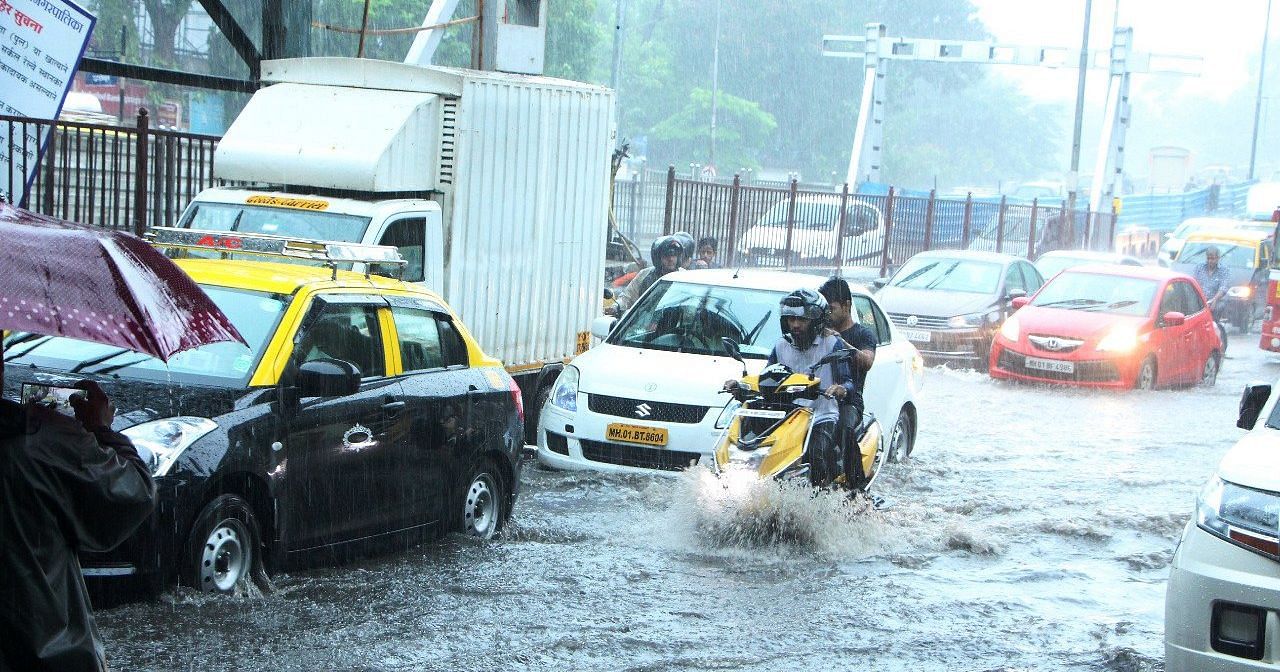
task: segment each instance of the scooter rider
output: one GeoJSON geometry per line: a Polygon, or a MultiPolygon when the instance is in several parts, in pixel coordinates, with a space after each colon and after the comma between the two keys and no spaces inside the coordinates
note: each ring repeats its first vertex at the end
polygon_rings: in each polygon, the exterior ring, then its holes
{"type": "MultiPolygon", "coordinates": [[[[866,376],[874,361],[877,339],[875,335],[868,327],[853,319],[852,295],[847,282],[840,277],[832,277],[823,284],[819,291],[829,304],[831,317],[831,328],[840,335],[846,347],[857,351],[851,362],[852,391],[840,406],[840,417],[837,436],[841,445],[856,449],[855,436],[856,429],[861,422],[865,408],[863,395],[866,376]]],[[[852,483],[863,480],[866,476],[861,473],[861,459],[846,460],[845,467],[851,471],[845,478],[852,483]]],[[[845,454],[853,455],[852,449],[845,454]]]]}
{"type": "MultiPolygon", "coordinates": [[[[788,294],[780,302],[780,324],[784,335],[776,343],[768,359],[768,364],[780,363],[795,371],[808,371],[811,366],[830,353],[845,348],[844,340],[827,328],[830,312],[827,302],[819,292],[803,287],[788,294]]],[[[836,423],[839,416],[838,402],[854,394],[854,384],[846,364],[826,364],[815,372],[824,389],[823,396],[816,400],[812,408],[814,418],[809,443],[810,481],[818,487],[829,485],[841,472],[834,439],[836,423]]],[[[725,389],[731,389],[738,384],[737,380],[726,381],[725,389]]]]}
{"type": "Polygon", "coordinates": [[[652,265],[641,270],[637,274],[620,294],[615,297],[618,304],[619,312],[630,308],[640,296],[663,275],[679,270],[679,265],[685,254],[684,245],[674,236],[662,236],[655,240],[651,248],[652,265]]]}

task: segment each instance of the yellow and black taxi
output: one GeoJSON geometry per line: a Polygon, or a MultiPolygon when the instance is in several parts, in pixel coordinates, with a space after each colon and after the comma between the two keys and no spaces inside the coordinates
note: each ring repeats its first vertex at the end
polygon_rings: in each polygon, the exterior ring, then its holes
{"type": "Polygon", "coordinates": [[[232,321],[249,344],[217,343],[180,353],[167,362],[110,346],[16,332],[5,337],[5,385],[62,384],[85,377],[99,382],[118,408],[114,428],[129,436],[152,467],[159,495],[155,514],[130,541],[109,554],[81,557],[88,577],[136,577],[153,590],[179,580],[209,592],[229,592],[265,579],[267,569],[324,562],[351,550],[402,545],[450,532],[492,538],[509,518],[518,492],[524,419],[520,391],[499,361],[484,354],[466,327],[436,293],[391,277],[340,270],[354,263],[391,269],[403,263],[395,248],[292,240],[271,236],[157,228],[153,241],[170,253],[232,321]]]}

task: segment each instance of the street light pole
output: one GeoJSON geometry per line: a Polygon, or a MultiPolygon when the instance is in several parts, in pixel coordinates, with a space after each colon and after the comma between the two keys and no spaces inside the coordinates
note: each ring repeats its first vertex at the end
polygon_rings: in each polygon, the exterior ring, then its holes
{"type": "Polygon", "coordinates": [[[1249,180],[1255,179],[1256,159],[1261,108],[1266,69],[1266,61],[1272,3],[1271,0],[1267,0],[1267,6],[1261,50],[1261,58],[1255,107],[1255,114],[1252,137],[1249,167],[1249,180]]]}
{"type": "Polygon", "coordinates": [[[1077,199],[1079,178],[1079,168],[1082,138],[1082,125],[1086,84],[1086,75],[1089,64],[1089,33],[1090,29],[1092,0],[1086,0],[1083,25],[1083,34],[1079,60],[1077,94],[1075,109],[1072,149],[1070,165],[1068,207],[1074,210],[1077,199]]]}
{"type": "Polygon", "coordinates": [[[715,162],[718,101],[718,57],[720,33],[721,7],[720,0],[716,0],[716,15],[713,50],[711,118],[710,131],[710,145],[708,165],[714,167],[715,162]]]}
{"type": "Polygon", "coordinates": [[[620,74],[622,48],[622,37],[625,0],[615,0],[615,29],[613,37],[613,57],[611,73],[610,86],[616,93],[618,86],[620,74]]]}

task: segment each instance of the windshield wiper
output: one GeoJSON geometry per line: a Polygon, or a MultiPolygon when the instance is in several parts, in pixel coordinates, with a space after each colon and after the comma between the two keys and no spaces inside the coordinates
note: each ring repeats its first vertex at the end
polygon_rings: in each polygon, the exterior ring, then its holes
{"type": "Polygon", "coordinates": [[[78,373],[90,366],[94,366],[102,363],[121,355],[132,351],[127,348],[122,347],[103,355],[85,360],[79,363],[69,370],[68,373],[78,373]]]}
{"type": "Polygon", "coordinates": [[[90,372],[96,375],[104,375],[112,373],[120,369],[144,362],[153,358],[149,356],[143,356],[139,358],[131,361],[127,361],[123,363],[110,366],[90,372]]]}
{"type": "Polygon", "coordinates": [[[1074,306],[1083,307],[1100,305],[1105,302],[1095,299],[1079,298],[1069,299],[1036,304],[1039,307],[1066,306],[1074,306]]]}
{"type": "Polygon", "coordinates": [[[1138,303],[1138,301],[1134,300],[1123,300],[1121,301],[1114,302],[1108,305],[1107,308],[1112,309],[1124,307],[1138,303]]]}
{"type": "MultiPolygon", "coordinates": [[[[34,344],[23,350],[4,357],[4,362],[8,362],[18,358],[24,356],[53,338],[53,336],[37,336],[38,340],[34,344]]],[[[18,340],[20,342],[25,342],[26,338],[18,340]]]]}

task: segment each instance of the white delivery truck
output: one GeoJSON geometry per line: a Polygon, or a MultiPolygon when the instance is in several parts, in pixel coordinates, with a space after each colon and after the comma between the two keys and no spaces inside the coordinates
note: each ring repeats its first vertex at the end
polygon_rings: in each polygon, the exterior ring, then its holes
{"type": "Polygon", "coordinates": [[[590,345],[590,322],[600,313],[607,235],[610,157],[616,135],[614,93],[607,88],[551,78],[345,58],[304,58],[263,62],[261,79],[272,84],[256,92],[216,148],[214,175],[222,185],[202,191],[185,210],[178,226],[397,246],[408,261],[404,277],[436,289],[459,312],[487,352],[501,359],[523,389],[528,427],[535,427],[542,400],[566,361],[590,345]]]}

